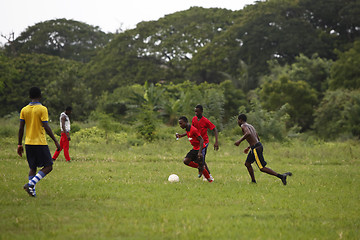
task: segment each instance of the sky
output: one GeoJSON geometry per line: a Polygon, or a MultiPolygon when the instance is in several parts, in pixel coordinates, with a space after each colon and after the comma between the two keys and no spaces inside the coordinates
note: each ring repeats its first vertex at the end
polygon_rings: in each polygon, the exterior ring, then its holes
{"type": "MultiPolygon", "coordinates": [[[[144,21],[158,20],[166,15],[181,11],[186,10],[193,6],[197,6],[207,8],[224,8],[232,10],[240,10],[246,5],[254,4],[256,0],[125,0],[31,0],[0,0],[0,5],[2,10],[0,16],[0,34],[8,37],[13,32],[15,38],[28,27],[40,22],[61,18],[70,19],[87,23],[87,24],[100,27],[103,32],[115,32],[118,30],[125,30],[135,28],[137,23],[144,21]]],[[[0,36],[0,44],[4,44],[7,40],[0,36]]]]}

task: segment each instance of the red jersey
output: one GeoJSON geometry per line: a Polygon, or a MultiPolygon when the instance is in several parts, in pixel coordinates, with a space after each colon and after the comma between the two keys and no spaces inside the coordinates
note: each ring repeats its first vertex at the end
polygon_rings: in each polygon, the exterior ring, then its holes
{"type": "Polygon", "coordinates": [[[193,126],[198,129],[200,133],[204,140],[205,145],[206,144],[209,143],[209,138],[207,133],[207,129],[213,130],[216,126],[212,123],[206,118],[203,115],[202,117],[199,121],[197,117],[198,116],[194,116],[192,120],[192,126],[193,126]]]}
{"type": "MultiPolygon", "coordinates": [[[[186,131],[186,133],[190,142],[193,146],[194,151],[195,150],[199,150],[200,148],[200,142],[197,138],[200,136],[201,136],[199,131],[193,126],[191,126],[190,131],[186,131]]],[[[204,142],[203,148],[205,148],[206,147],[204,142]]]]}

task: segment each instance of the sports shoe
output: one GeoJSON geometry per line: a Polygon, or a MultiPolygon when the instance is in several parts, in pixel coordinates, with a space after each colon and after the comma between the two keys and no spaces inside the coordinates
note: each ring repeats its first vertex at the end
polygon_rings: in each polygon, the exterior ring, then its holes
{"type": "Polygon", "coordinates": [[[210,173],[209,175],[211,176],[206,180],[209,182],[213,182],[214,180],[214,179],[210,173]]]}
{"type": "Polygon", "coordinates": [[[30,196],[35,197],[36,197],[35,187],[34,185],[30,185],[27,183],[26,183],[23,188],[25,189],[25,190],[30,196]]]}
{"type": "Polygon", "coordinates": [[[287,176],[292,176],[292,173],[291,172],[287,172],[287,173],[282,174],[282,176],[281,180],[284,185],[287,185],[287,179],[286,181],[287,176]]]}

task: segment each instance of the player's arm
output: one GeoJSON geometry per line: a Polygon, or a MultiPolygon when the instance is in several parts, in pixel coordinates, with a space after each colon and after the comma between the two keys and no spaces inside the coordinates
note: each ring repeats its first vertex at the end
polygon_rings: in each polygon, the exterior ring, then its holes
{"type": "Polygon", "coordinates": [[[198,157],[201,158],[202,158],[202,153],[204,142],[204,140],[200,134],[197,138],[198,139],[200,143],[200,147],[198,153],[198,157]]]}
{"type": "Polygon", "coordinates": [[[218,150],[219,149],[218,140],[218,132],[216,128],[216,127],[213,129],[215,136],[214,150],[218,150]]]}
{"type": "Polygon", "coordinates": [[[58,150],[60,149],[60,146],[50,127],[48,123],[49,122],[43,122],[43,126],[46,132],[54,142],[58,150]]]}
{"type": "Polygon", "coordinates": [[[244,126],[241,126],[242,130],[244,134],[242,138],[234,143],[236,144],[234,145],[239,146],[241,142],[248,138],[250,135],[251,137],[251,134],[248,128],[244,126]]]}
{"type": "Polygon", "coordinates": [[[61,120],[62,128],[68,139],[70,142],[70,133],[66,131],[65,125],[66,117],[64,116],[62,116],[61,120]]]}
{"type": "Polygon", "coordinates": [[[22,144],[22,141],[24,132],[25,122],[24,120],[20,120],[19,130],[18,135],[18,145],[17,152],[19,156],[23,156],[22,155],[24,151],[22,144]]]}
{"type": "Polygon", "coordinates": [[[186,133],[182,134],[176,133],[176,138],[180,138],[186,136],[187,134],[186,133]]]}
{"type": "Polygon", "coordinates": [[[257,132],[256,131],[257,138],[260,143],[260,139],[257,132]]]}

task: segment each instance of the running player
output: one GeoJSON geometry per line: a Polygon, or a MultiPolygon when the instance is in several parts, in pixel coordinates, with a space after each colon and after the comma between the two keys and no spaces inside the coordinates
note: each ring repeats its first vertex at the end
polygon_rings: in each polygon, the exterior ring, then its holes
{"type": "Polygon", "coordinates": [[[238,117],[238,124],[241,128],[244,135],[241,139],[235,142],[235,146],[239,146],[242,141],[246,140],[250,144],[244,151],[245,154],[249,153],[248,154],[245,164],[251,177],[253,183],[257,183],[256,182],[253,169],[251,164],[255,161],[261,172],[264,172],[271,175],[278,177],[282,182],[285,186],[287,183],[287,176],[292,176],[292,172],[288,172],[283,174],[279,174],[269,168],[265,167],[267,163],[264,159],[263,154],[263,147],[261,143],[258,135],[255,129],[252,125],[247,123],[247,118],[245,114],[240,114],[238,117]],[[249,152],[250,148],[252,150],[249,152]]]}
{"type": "Polygon", "coordinates": [[[208,172],[209,172],[210,178],[214,179],[213,178],[207,165],[206,160],[207,149],[209,144],[208,129],[213,130],[214,132],[215,137],[214,150],[218,150],[219,149],[218,140],[218,132],[215,125],[209,120],[205,117],[203,115],[203,106],[198,104],[195,108],[195,115],[192,120],[192,126],[193,126],[198,129],[201,135],[204,140],[205,146],[206,144],[204,151],[204,156],[205,167],[208,172]]]}
{"type": "MultiPolygon", "coordinates": [[[[203,151],[205,146],[204,141],[199,132],[196,128],[190,125],[187,118],[183,116],[179,118],[179,125],[181,128],[186,130],[186,134],[189,140],[193,147],[193,149],[189,151],[183,161],[185,165],[195,168],[198,168],[199,172],[199,176],[204,175],[209,182],[213,182],[213,179],[211,179],[209,174],[207,170],[205,169],[204,164],[203,151]]],[[[176,138],[181,138],[183,135],[176,133],[176,138]]]]}

